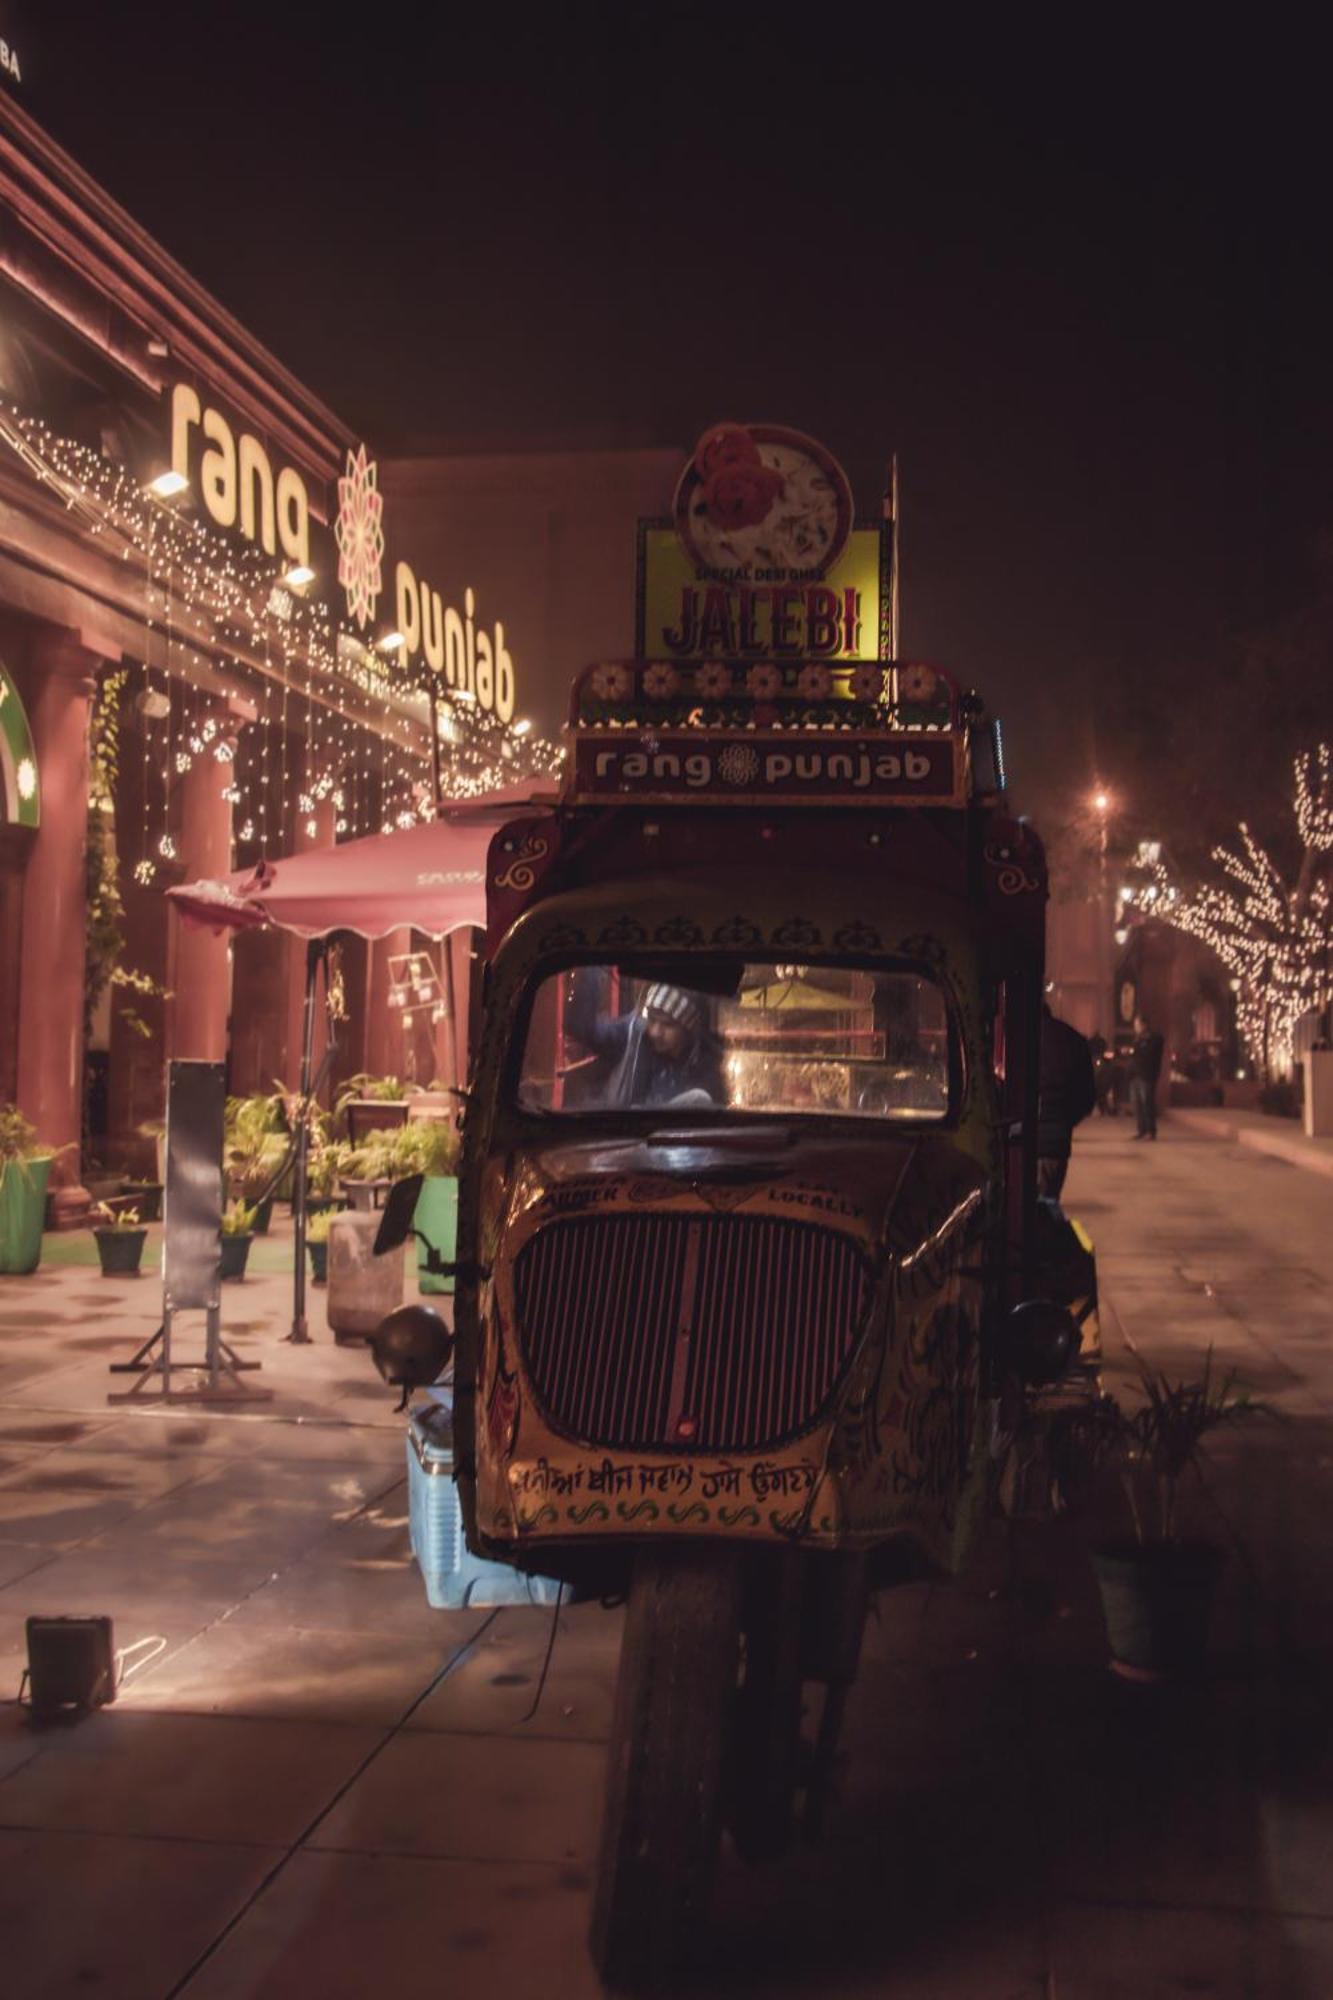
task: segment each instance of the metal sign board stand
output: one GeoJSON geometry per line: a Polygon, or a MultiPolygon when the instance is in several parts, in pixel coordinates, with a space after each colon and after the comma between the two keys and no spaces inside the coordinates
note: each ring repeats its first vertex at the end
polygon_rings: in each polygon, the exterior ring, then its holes
{"type": "Polygon", "coordinates": [[[261,1367],[259,1362],[241,1360],[222,1336],[220,1318],[220,1240],[225,1094],[223,1065],[200,1061],[172,1061],[169,1066],[163,1254],[163,1319],[158,1329],[128,1362],[111,1364],[112,1372],[137,1374],[140,1379],[131,1391],[109,1394],[109,1403],[141,1401],[150,1378],[160,1377],[160,1400],[174,1403],[231,1400],[267,1400],[272,1392],[246,1389],[240,1373],[261,1367]],[[173,1319],[181,1311],[203,1311],[206,1319],[206,1347],[202,1362],[172,1360],[173,1319]],[[173,1369],[205,1374],[205,1381],[184,1389],[172,1388],[173,1369]]]}

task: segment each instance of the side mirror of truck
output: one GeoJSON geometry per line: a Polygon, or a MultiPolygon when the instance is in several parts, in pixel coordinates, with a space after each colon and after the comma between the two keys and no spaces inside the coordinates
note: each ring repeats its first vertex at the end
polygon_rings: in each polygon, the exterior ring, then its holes
{"type": "Polygon", "coordinates": [[[387,1198],[373,1247],[373,1254],[379,1256],[396,1249],[416,1233],[414,1226],[414,1216],[424,1177],[419,1174],[394,1183],[387,1198]]]}

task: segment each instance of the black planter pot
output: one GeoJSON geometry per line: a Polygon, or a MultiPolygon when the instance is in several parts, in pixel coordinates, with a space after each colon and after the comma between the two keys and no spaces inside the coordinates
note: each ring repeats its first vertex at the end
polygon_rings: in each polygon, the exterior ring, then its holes
{"type": "Polygon", "coordinates": [[[1129,1542],[1104,1546],[1094,1552],[1094,1562],[1111,1649],[1113,1670],[1128,1679],[1147,1681],[1188,1677],[1202,1672],[1213,1602],[1226,1555],[1217,1546],[1201,1542],[1140,1544],[1129,1542]]]}
{"type": "Polygon", "coordinates": [[[130,1199],[140,1218],[144,1223],[160,1221],[161,1216],[163,1188],[161,1183],[138,1183],[123,1180],[120,1185],[120,1195],[130,1199]]]}
{"type": "Polygon", "coordinates": [[[138,1275],[147,1233],[146,1228],[115,1229],[111,1228],[94,1229],[103,1275],[138,1275]]]}
{"type": "Polygon", "coordinates": [[[328,1241],[326,1239],[316,1242],[310,1242],[306,1245],[310,1258],[313,1282],[318,1285],[326,1284],[327,1280],[328,1250],[328,1241]]]}
{"type": "Polygon", "coordinates": [[[253,1239],[253,1232],[238,1234],[223,1234],[220,1239],[221,1249],[220,1276],[223,1280],[244,1278],[250,1249],[253,1239]]]}

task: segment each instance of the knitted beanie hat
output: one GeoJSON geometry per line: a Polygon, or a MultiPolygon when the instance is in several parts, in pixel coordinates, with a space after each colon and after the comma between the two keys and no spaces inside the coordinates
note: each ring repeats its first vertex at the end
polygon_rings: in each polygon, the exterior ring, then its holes
{"type": "Polygon", "coordinates": [[[701,1006],[695,997],[679,989],[663,983],[649,985],[642,1002],[641,1011],[645,1018],[654,1015],[674,1025],[689,1028],[697,1028],[701,1020],[701,1006]]]}

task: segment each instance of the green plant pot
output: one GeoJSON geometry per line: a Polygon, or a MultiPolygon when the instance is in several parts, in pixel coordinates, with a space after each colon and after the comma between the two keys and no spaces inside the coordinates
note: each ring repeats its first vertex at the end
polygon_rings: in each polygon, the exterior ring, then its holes
{"type": "Polygon", "coordinates": [[[138,1275],[147,1234],[147,1228],[120,1229],[100,1228],[94,1230],[103,1275],[138,1275]]]}
{"type": "Polygon", "coordinates": [[[1202,1671],[1213,1602],[1226,1554],[1214,1545],[1200,1542],[1139,1544],[1130,1542],[1104,1546],[1093,1553],[1114,1670],[1127,1679],[1149,1681],[1190,1677],[1202,1671]]]}
{"type": "Polygon", "coordinates": [[[328,1241],[325,1239],[317,1242],[308,1242],[306,1246],[310,1258],[313,1282],[318,1285],[327,1283],[328,1252],[328,1241]]]}
{"type": "Polygon", "coordinates": [[[163,1189],[162,1184],[127,1181],[121,1181],[118,1194],[130,1198],[142,1221],[147,1223],[161,1220],[163,1189]]]}
{"type": "MultiPolygon", "coordinates": [[[[458,1189],[457,1177],[429,1176],[424,1178],[414,1214],[414,1225],[445,1261],[453,1261],[456,1254],[458,1189]]],[[[424,1294],[453,1294],[454,1278],[430,1274],[426,1269],[427,1245],[418,1242],[417,1249],[419,1290],[424,1294]]]]}
{"type": "Polygon", "coordinates": [[[8,1163],[0,1174],[0,1274],[20,1275],[35,1270],[40,1260],[48,1178],[52,1164],[50,1158],[8,1163]]]}
{"type": "Polygon", "coordinates": [[[253,1232],[238,1234],[225,1234],[220,1237],[221,1250],[220,1277],[225,1280],[244,1278],[250,1249],[253,1239],[253,1232]]]}

